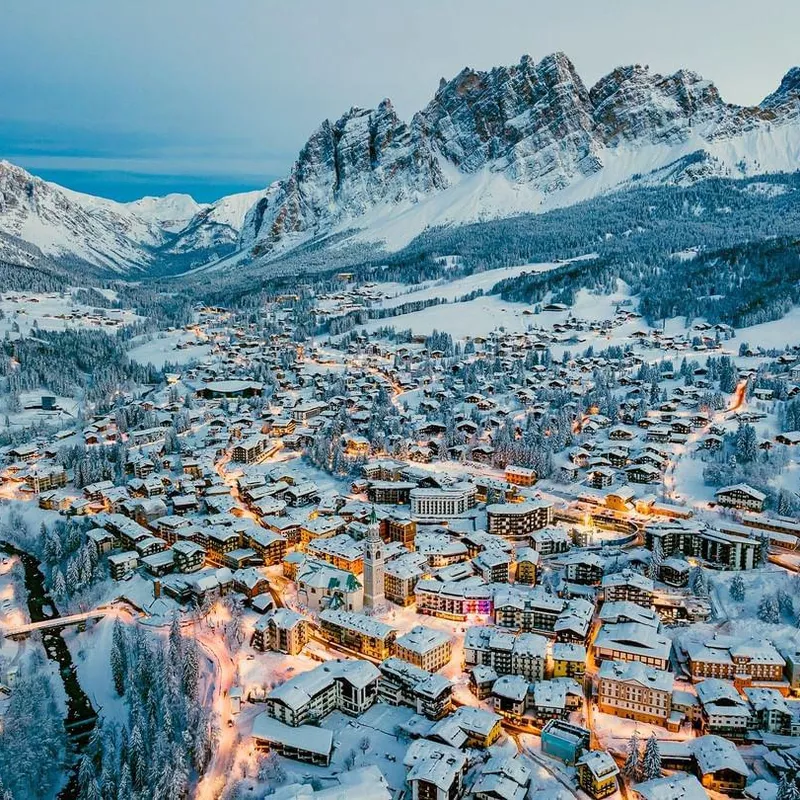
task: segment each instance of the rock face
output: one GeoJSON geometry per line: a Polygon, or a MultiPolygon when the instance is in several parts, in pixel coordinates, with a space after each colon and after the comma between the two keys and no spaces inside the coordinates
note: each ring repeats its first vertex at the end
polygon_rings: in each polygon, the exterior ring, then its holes
{"type": "MultiPolygon", "coordinates": [[[[399,119],[387,99],[374,110],[352,109],[335,122],[326,120],[308,140],[287,178],[272,185],[247,214],[238,244],[255,255],[269,255],[306,240],[349,227],[368,227],[380,209],[396,207],[397,214],[453,189],[471,175],[503,176],[511,193],[527,192],[544,206],[566,188],[579,192],[580,182],[593,179],[582,196],[622,185],[657,170],[665,182],[699,180],[712,174],[741,176],[759,171],[800,168],[800,67],[788,72],[778,89],[758,106],[746,108],[725,104],[713,83],[686,69],[665,77],[639,65],[617,68],[588,90],[566,55],[558,52],[536,63],[527,55],[517,64],[484,72],[466,69],[449,81],[442,81],[431,102],[407,124],[399,119]],[[774,129],[791,126],[790,136],[780,135],[773,155],[763,158],[774,129]],[[691,170],[668,166],[682,163],[691,154],[691,170]],[[609,176],[601,175],[612,162],[618,165],[625,159],[609,176]],[[646,158],[634,154],[649,148],[646,158]]],[[[477,197],[474,206],[497,216],[512,212],[494,197],[486,204],[477,197]]],[[[459,210],[449,221],[466,221],[469,215],[459,210]]]]}
{"type": "Polygon", "coordinates": [[[414,200],[447,185],[427,138],[418,129],[399,120],[390,102],[386,99],[373,111],[353,108],[334,123],[327,120],[316,130],[303,148],[288,178],[273,185],[249,211],[244,221],[241,240],[252,242],[261,241],[266,248],[288,237],[309,232],[323,233],[326,225],[344,216],[356,218],[366,213],[375,204],[384,201],[414,200]]]}

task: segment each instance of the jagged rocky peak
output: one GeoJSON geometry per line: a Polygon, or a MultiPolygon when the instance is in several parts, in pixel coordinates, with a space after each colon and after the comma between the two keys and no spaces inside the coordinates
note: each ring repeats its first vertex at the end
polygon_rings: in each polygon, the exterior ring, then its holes
{"type": "Polygon", "coordinates": [[[639,140],[653,143],[674,141],[686,137],[689,128],[727,117],[730,113],[713,83],[690,71],[682,70],[668,76],[652,73],[647,66],[634,65],[618,68],[599,80],[590,92],[594,118],[599,133],[605,144],[612,146],[621,142],[639,140]]]}
{"type": "MultiPolygon", "coordinates": [[[[531,207],[512,201],[513,211],[537,209],[546,198],[598,173],[624,148],[624,165],[609,178],[596,181],[585,196],[621,185],[640,174],[635,151],[652,145],[668,146],[656,156],[641,159],[646,169],[673,181],[674,169],[666,169],[692,153],[709,150],[704,170],[691,175],[734,174],[747,161],[749,170],[765,170],[760,156],[750,159],[742,137],[757,127],[796,120],[800,94],[800,69],[789,71],[778,89],[759,106],[745,109],[725,103],[713,83],[686,69],[665,77],[640,64],[616,68],[588,90],[569,58],[559,51],[537,62],[527,54],[516,64],[482,71],[467,67],[450,80],[442,79],[431,101],[406,124],[386,99],[373,110],[354,108],[334,122],[324,121],[303,148],[288,178],[275,184],[248,214],[240,238],[240,246],[267,253],[288,236],[301,240],[360,224],[358,219],[382,204],[401,204],[405,209],[435,193],[454,189],[472,174],[486,172],[487,195],[460,202],[467,214],[504,213],[506,199],[523,188],[531,207]],[[739,141],[724,154],[711,152],[714,141],[739,141]],[[499,174],[511,184],[506,190],[492,178],[499,174]]],[[[773,163],[793,169],[791,144],[787,139],[773,163]]],[[[452,218],[439,216],[438,221],[467,221],[462,210],[452,218]]],[[[476,191],[482,192],[481,181],[475,181],[476,191]]]]}
{"type": "Polygon", "coordinates": [[[441,153],[464,172],[473,172],[498,159],[504,160],[499,169],[509,169],[511,176],[523,177],[524,170],[514,169],[516,158],[525,158],[530,148],[514,149],[527,139],[537,149],[557,137],[569,137],[576,131],[587,132],[591,127],[587,91],[569,59],[562,53],[556,53],[537,63],[529,56],[524,56],[516,66],[495,68],[486,73],[466,68],[450,81],[441,84],[430,104],[415,117],[415,124],[441,153]]]}
{"type": "Polygon", "coordinates": [[[761,102],[761,107],[771,109],[789,104],[800,105],[800,66],[795,66],[789,70],[783,78],[778,88],[761,102]]]}

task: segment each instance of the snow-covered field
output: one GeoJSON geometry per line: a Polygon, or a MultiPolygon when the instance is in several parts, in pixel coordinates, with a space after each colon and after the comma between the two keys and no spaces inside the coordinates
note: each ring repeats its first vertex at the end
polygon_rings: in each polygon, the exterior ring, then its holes
{"type": "Polygon", "coordinates": [[[112,333],[120,325],[130,324],[140,319],[132,310],[98,309],[75,302],[70,294],[62,293],[35,294],[19,292],[4,292],[0,298],[0,309],[4,317],[0,320],[0,336],[9,331],[12,338],[16,336],[15,327],[24,335],[35,333],[35,329],[54,331],[76,328],[106,329],[112,333]]]}
{"type": "Polygon", "coordinates": [[[379,284],[378,288],[387,292],[388,298],[376,305],[382,308],[392,308],[405,303],[422,301],[437,298],[445,300],[453,300],[479,290],[489,292],[500,281],[527,273],[547,272],[564,265],[557,263],[538,263],[484,271],[451,281],[442,281],[424,284],[421,288],[409,291],[407,285],[404,292],[400,288],[392,297],[391,290],[379,284]]]}
{"type": "Polygon", "coordinates": [[[189,331],[181,330],[160,333],[154,338],[149,337],[133,341],[134,345],[129,352],[130,359],[143,364],[151,364],[157,368],[162,368],[166,363],[179,364],[184,364],[205,359],[211,354],[211,348],[209,344],[201,342],[195,334],[189,331]]]}
{"type": "MultiPolygon", "coordinates": [[[[457,302],[434,306],[422,310],[385,319],[371,321],[362,327],[369,332],[381,327],[392,326],[399,330],[411,329],[415,334],[428,335],[434,330],[447,332],[457,339],[487,335],[498,328],[510,332],[522,332],[531,327],[551,327],[554,323],[565,322],[570,316],[591,320],[600,320],[614,317],[614,304],[630,299],[628,288],[620,281],[618,292],[606,295],[596,295],[582,289],[577,295],[575,304],[565,311],[542,311],[536,315],[531,305],[505,301],[496,295],[487,295],[462,303],[457,302]]],[[[461,281],[451,283],[430,287],[422,291],[399,296],[386,302],[394,305],[441,296],[461,297],[473,289],[450,289],[461,281]]],[[[584,348],[592,344],[606,346],[614,342],[604,336],[586,332],[581,335],[587,339],[584,348]]],[[[625,338],[640,325],[629,323],[611,332],[614,337],[625,338]]],[[[488,277],[507,270],[500,270],[469,277],[485,281],[489,290],[500,278],[492,279],[488,277]]],[[[531,271],[531,265],[514,269],[531,271]]],[[[566,344],[566,349],[575,349],[575,344],[566,344]]],[[[554,354],[560,353],[558,344],[553,350],[554,354]]],[[[548,265],[551,269],[559,265],[548,265]]]]}

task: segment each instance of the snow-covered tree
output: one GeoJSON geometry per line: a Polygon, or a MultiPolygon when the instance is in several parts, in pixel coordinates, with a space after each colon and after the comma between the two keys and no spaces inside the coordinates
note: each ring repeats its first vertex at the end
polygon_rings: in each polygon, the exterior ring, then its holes
{"type": "Polygon", "coordinates": [[[743,602],[745,598],[746,592],[744,581],[741,575],[737,573],[732,580],[729,588],[729,592],[732,599],[737,602],[743,602]]]}
{"type": "Polygon", "coordinates": [[[622,771],[623,775],[631,782],[639,782],[641,774],[641,764],[640,741],[638,732],[634,731],[628,743],[627,752],[627,756],[622,771]]]}
{"type": "Polygon", "coordinates": [[[655,779],[661,777],[662,769],[661,757],[658,740],[653,733],[646,742],[643,760],[641,770],[641,778],[646,781],[655,779]]]}
{"type": "Polygon", "coordinates": [[[758,618],[763,622],[770,624],[776,624],[780,622],[780,612],[779,607],[774,595],[764,594],[760,601],[757,613],[758,618]]]}
{"type": "Polygon", "coordinates": [[[125,691],[125,682],[127,670],[127,646],[125,632],[121,622],[118,618],[114,623],[112,638],[112,644],[110,652],[110,665],[115,688],[118,695],[123,695],[125,691]]]}

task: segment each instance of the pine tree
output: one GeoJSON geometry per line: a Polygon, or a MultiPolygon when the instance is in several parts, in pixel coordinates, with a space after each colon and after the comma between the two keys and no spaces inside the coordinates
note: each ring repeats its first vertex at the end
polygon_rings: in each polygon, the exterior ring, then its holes
{"type": "Polygon", "coordinates": [[[67,588],[64,576],[60,569],[56,568],[53,573],[52,578],[52,589],[53,595],[56,601],[61,602],[67,598],[67,588]]]}
{"type": "Polygon", "coordinates": [[[641,764],[640,751],[640,742],[638,732],[635,730],[629,741],[627,755],[622,771],[624,776],[631,782],[638,782],[640,777],[641,764]]]}
{"type": "Polygon", "coordinates": [[[759,604],[757,615],[762,622],[770,624],[776,624],[780,622],[780,613],[777,601],[774,596],[765,594],[762,597],[759,604]]]}
{"type": "Polygon", "coordinates": [[[648,739],[646,743],[641,773],[642,780],[652,780],[661,777],[662,767],[660,750],[658,740],[653,733],[648,739]]]}
{"type": "Polygon", "coordinates": [[[707,579],[705,572],[701,566],[696,566],[693,571],[691,578],[691,588],[695,595],[702,598],[707,598],[709,595],[709,589],[707,579]]]}
{"type": "Polygon", "coordinates": [[[729,592],[732,599],[737,602],[743,602],[746,595],[746,591],[744,581],[741,575],[737,573],[732,580],[730,585],[729,592]]]}
{"type": "Polygon", "coordinates": [[[648,567],[648,572],[650,579],[654,581],[657,580],[663,560],[662,542],[660,537],[654,537],[651,558],[648,567]]]}
{"type": "Polygon", "coordinates": [[[127,670],[127,650],[125,638],[125,632],[121,622],[117,619],[114,624],[113,632],[112,645],[110,652],[110,662],[115,689],[118,695],[122,696],[125,691],[125,682],[127,670]]]}
{"type": "Polygon", "coordinates": [[[193,699],[196,695],[198,685],[199,673],[199,661],[196,642],[192,639],[186,645],[182,673],[182,685],[183,691],[187,698],[193,699]]]}
{"type": "Polygon", "coordinates": [[[126,762],[122,764],[120,772],[120,779],[118,789],[117,788],[116,800],[132,800],[133,796],[133,789],[130,769],[128,763],[126,762]]]}
{"type": "Polygon", "coordinates": [[[797,786],[796,777],[785,773],[780,779],[776,796],[776,800],[798,800],[800,797],[800,791],[797,786]]]}

